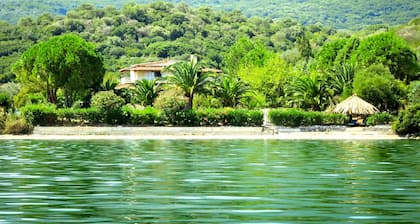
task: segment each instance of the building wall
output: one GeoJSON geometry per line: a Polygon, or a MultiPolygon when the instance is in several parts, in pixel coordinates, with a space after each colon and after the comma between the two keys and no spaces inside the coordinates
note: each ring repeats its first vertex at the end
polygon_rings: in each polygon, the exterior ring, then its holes
{"type": "MultiPolygon", "coordinates": [[[[150,80],[157,78],[156,75],[156,73],[151,71],[130,71],[130,73],[128,74],[123,74],[125,75],[121,77],[120,82],[122,84],[130,83],[134,83],[139,80],[145,79],[150,80]]],[[[160,76],[164,77],[170,74],[168,72],[164,72],[160,74],[162,75],[160,76]]]]}

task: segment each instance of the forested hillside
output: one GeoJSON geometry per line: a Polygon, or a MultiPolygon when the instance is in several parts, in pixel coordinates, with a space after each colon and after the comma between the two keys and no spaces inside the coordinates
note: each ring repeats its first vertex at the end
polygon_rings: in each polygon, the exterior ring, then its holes
{"type": "Polygon", "coordinates": [[[35,19],[27,18],[21,19],[17,25],[0,23],[0,79],[3,83],[13,77],[11,66],[17,59],[22,52],[35,43],[57,35],[71,32],[77,33],[85,39],[95,43],[98,49],[105,57],[105,61],[108,71],[114,72],[123,67],[146,60],[153,60],[159,58],[175,57],[186,58],[191,54],[197,55],[203,63],[218,68],[222,67],[223,54],[241,37],[247,37],[258,41],[276,52],[285,52],[297,58],[299,54],[293,50],[298,46],[304,46],[311,39],[312,48],[318,48],[330,35],[335,34],[335,30],[317,25],[304,27],[291,20],[273,20],[258,18],[248,19],[239,12],[229,12],[215,11],[208,8],[194,8],[183,5],[174,6],[170,3],[159,3],[144,5],[128,4],[120,10],[110,7],[102,9],[86,4],[73,11],[69,11],[65,17],[55,17],[46,14],[35,19]]]}
{"type": "MultiPolygon", "coordinates": [[[[318,24],[303,24],[291,19],[273,19],[258,17],[248,18],[239,11],[220,11],[201,7],[197,8],[182,4],[155,2],[146,5],[133,3],[125,5],[120,9],[113,7],[98,8],[93,5],[84,4],[62,16],[42,15],[36,18],[25,17],[15,25],[0,21],[0,104],[7,108],[20,108],[33,105],[37,107],[78,107],[92,103],[93,107],[109,110],[109,105],[120,105],[114,110],[123,113],[120,107],[125,104],[155,106],[168,112],[166,121],[178,125],[187,124],[176,122],[195,116],[191,109],[204,108],[238,107],[243,108],[297,108],[314,111],[324,111],[355,93],[381,110],[395,115],[404,108],[412,108],[400,119],[403,129],[418,128],[417,124],[405,123],[416,119],[406,118],[416,112],[420,95],[420,78],[419,49],[420,17],[405,24],[396,26],[374,25],[358,31],[342,31],[318,24]],[[136,63],[159,60],[165,58],[183,59],[183,63],[168,68],[172,75],[166,78],[167,87],[161,88],[156,83],[143,80],[135,83],[134,89],[117,90],[115,86],[119,83],[120,74],[118,70],[136,63]],[[197,75],[201,65],[223,69],[223,75],[197,75]],[[187,62],[191,53],[199,57],[199,64],[187,62]],[[182,111],[180,117],[172,117],[174,111],[182,111]],[[119,101],[104,103],[109,99],[119,101]]],[[[106,123],[123,122],[119,118],[109,117],[106,123]]],[[[391,120],[391,114],[380,114],[380,119],[391,120]]]]}
{"type": "MultiPolygon", "coordinates": [[[[172,0],[165,0],[168,2],[177,3],[184,2],[193,6],[208,6],[214,9],[228,11],[239,10],[247,16],[258,16],[267,18],[280,19],[290,18],[295,20],[302,24],[312,24],[319,23],[341,29],[361,29],[367,25],[380,24],[388,24],[392,25],[405,23],[420,15],[420,4],[415,0],[395,0],[391,1],[375,0],[364,1],[360,0],[343,1],[337,0],[301,0],[297,1],[287,0],[262,0],[258,1],[250,0],[172,0]]],[[[34,17],[48,12],[57,15],[65,15],[67,11],[77,8],[80,4],[87,3],[91,3],[98,7],[103,7],[110,5],[120,8],[129,2],[146,3],[154,2],[154,0],[45,0],[2,0],[0,3],[0,20],[4,20],[15,24],[20,18],[29,16],[34,17]]]]}

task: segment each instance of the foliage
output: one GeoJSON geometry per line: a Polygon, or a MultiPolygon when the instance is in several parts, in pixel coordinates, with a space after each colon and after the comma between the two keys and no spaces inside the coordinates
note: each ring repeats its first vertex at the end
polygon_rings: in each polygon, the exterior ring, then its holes
{"type": "Polygon", "coordinates": [[[328,83],[323,78],[318,75],[308,76],[310,75],[303,75],[303,76],[295,78],[288,87],[286,91],[289,101],[293,106],[303,108],[308,108],[312,110],[323,110],[331,105],[332,99],[332,91],[328,83]]]}
{"type": "Polygon", "coordinates": [[[360,70],[356,73],[353,84],[354,88],[354,92],[359,96],[368,102],[372,104],[382,111],[396,111],[400,107],[402,98],[405,94],[405,90],[403,84],[394,78],[387,68],[380,64],[378,65],[373,65],[365,69],[360,70]]]}
{"type": "Polygon", "coordinates": [[[47,104],[29,104],[22,108],[21,107],[21,112],[24,118],[29,122],[34,125],[39,125],[44,126],[49,125],[53,125],[57,124],[57,118],[56,107],[55,105],[47,104]]]}
{"type": "Polygon", "coordinates": [[[402,135],[420,135],[420,104],[413,104],[408,107],[404,110],[400,111],[396,120],[393,124],[393,129],[397,134],[402,135]]]}
{"type": "Polygon", "coordinates": [[[116,95],[114,92],[110,91],[100,91],[93,96],[91,100],[91,105],[93,108],[97,108],[103,115],[103,122],[109,124],[120,124],[125,122],[124,119],[121,109],[121,108],[125,103],[124,99],[116,95]]]}
{"type": "Polygon", "coordinates": [[[385,112],[381,112],[383,113],[377,113],[369,116],[366,120],[366,124],[367,126],[371,126],[383,124],[390,124],[395,118],[394,116],[389,113],[385,112]]]}
{"type": "Polygon", "coordinates": [[[357,49],[352,56],[353,63],[357,63],[361,66],[369,66],[373,64],[382,64],[388,67],[395,78],[405,81],[415,80],[419,78],[419,68],[416,55],[402,39],[396,36],[396,34],[392,32],[385,32],[369,37],[362,41],[357,49]]]}
{"type": "MultiPolygon", "coordinates": [[[[398,0],[391,1],[373,0],[367,2],[361,1],[356,4],[352,1],[339,1],[335,0],[291,1],[284,0],[272,1],[266,0],[256,1],[246,0],[238,1],[224,0],[214,1],[186,0],[185,3],[196,6],[200,6],[205,9],[211,7],[219,11],[233,11],[231,16],[235,15],[233,10],[240,10],[248,17],[257,16],[280,19],[291,18],[296,18],[300,24],[323,24],[342,29],[359,29],[363,26],[371,24],[400,24],[408,21],[412,18],[418,15],[419,7],[416,1],[398,0]]],[[[62,0],[58,1],[32,0],[22,0],[18,2],[13,0],[3,0],[0,12],[0,20],[4,20],[15,23],[22,17],[35,17],[46,12],[62,15],[71,14],[72,17],[83,18],[91,18],[96,16],[111,15],[116,11],[114,7],[104,7],[110,4],[121,9],[128,18],[146,23],[157,17],[149,12],[148,8],[131,4],[123,5],[130,1],[122,0],[62,0]],[[91,3],[102,9],[94,12],[90,10],[93,6],[81,3],[91,3]],[[69,10],[77,8],[79,13],[75,13],[69,10]]],[[[168,19],[175,24],[183,23],[185,19],[182,14],[175,13],[168,19]]],[[[42,23],[55,27],[49,19],[50,15],[46,14],[41,18],[29,23],[42,23]]],[[[150,3],[155,1],[147,0],[138,0],[135,2],[144,3],[150,3]]],[[[153,3],[155,8],[162,7],[162,3],[153,3]]],[[[169,2],[178,3],[181,1],[175,0],[166,0],[169,2]]],[[[171,8],[183,8],[182,4],[171,8]]]]}
{"type": "Polygon", "coordinates": [[[86,90],[98,86],[102,80],[104,73],[102,57],[97,54],[95,46],[87,42],[77,35],[69,34],[52,38],[47,41],[42,42],[35,45],[29,49],[22,55],[20,60],[15,65],[15,70],[18,80],[24,84],[33,82],[35,80],[45,85],[45,91],[48,98],[48,102],[55,104],[57,103],[57,90],[63,89],[66,105],[68,107],[70,107],[78,94],[84,94],[86,90]]]}
{"type": "Polygon", "coordinates": [[[162,112],[162,116],[163,123],[167,125],[180,126],[197,126],[199,123],[199,119],[195,111],[196,110],[178,110],[164,109],[162,112]]]}
{"type": "Polygon", "coordinates": [[[186,105],[186,101],[184,99],[183,94],[181,89],[177,88],[170,88],[165,90],[156,98],[154,106],[158,109],[163,110],[167,109],[176,110],[180,110],[184,109],[186,105]]]}
{"type": "Polygon", "coordinates": [[[133,91],[133,99],[134,103],[139,103],[144,106],[153,106],[154,100],[158,97],[159,93],[163,90],[160,82],[156,79],[149,80],[145,79],[141,79],[143,80],[136,81],[133,91]]]}
{"type": "Polygon", "coordinates": [[[143,109],[136,109],[132,107],[126,106],[125,105],[122,109],[124,116],[128,117],[128,124],[133,125],[142,125],[140,126],[149,125],[155,125],[160,123],[160,111],[152,107],[147,107],[143,109]]]}
{"type": "Polygon", "coordinates": [[[125,103],[124,99],[121,98],[111,91],[100,91],[93,96],[91,100],[91,106],[95,108],[97,108],[101,110],[117,110],[121,108],[125,103]]]}
{"type": "Polygon", "coordinates": [[[246,97],[246,93],[250,91],[249,87],[246,83],[239,79],[239,78],[227,75],[222,75],[216,77],[213,81],[213,85],[212,94],[221,101],[223,107],[235,107],[239,105],[241,100],[246,97]]]}
{"type": "Polygon", "coordinates": [[[5,126],[7,115],[4,113],[0,113],[0,134],[3,133],[4,128],[5,126]]]}
{"type": "Polygon", "coordinates": [[[227,109],[226,118],[227,122],[226,123],[231,126],[261,126],[263,122],[263,114],[261,110],[244,110],[240,109],[232,110],[227,109]]]}
{"type": "Polygon", "coordinates": [[[414,81],[412,82],[411,82],[409,87],[410,89],[408,96],[409,103],[412,104],[420,104],[420,81],[414,81]]]}
{"type": "Polygon", "coordinates": [[[101,84],[101,88],[103,91],[107,91],[114,90],[117,85],[118,85],[120,81],[119,79],[119,75],[115,73],[107,72],[104,76],[101,84]]]}
{"type": "Polygon", "coordinates": [[[254,91],[256,96],[263,96],[265,102],[262,102],[262,104],[266,104],[267,106],[274,107],[284,104],[283,99],[280,97],[284,95],[286,84],[291,78],[295,76],[295,72],[292,70],[291,66],[285,63],[278,54],[274,54],[264,47],[265,54],[264,52],[265,58],[260,62],[263,64],[249,64],[240,68],[238,72],[239,78],[248,85],[250,86],[250,90],[254,91]]]}
{"type": "Polygon", "coordinates": [[[92,125],[104,123],[104,113],[98,109],[96,108],[61,108],[56,110],[57,117],[58,121],[62,124],[77,125],[88,125],[86,124],[92,125]]]}
{"type": "Polygon", "coordinates": [[[11,107],[12,103],[12,101],[9,96],[5,93],[0,93],[0,107],[1,107],[6,111],[11,107]]]}
{"type": "Polygon", "coordinates": [[[348,64],[352,54],[357,48],[359,45],[360,40],[356,37],[349,38],[340,38],[328,41],[322,46],[321,50],[317,53],[316,57],[316,69],[324,71],[328,71],[328,69],[336,67],[337,68],[344,64],[348,64]]]}
{"type": "Polygon", "coordinates": [[[193,108],[193,104],[194,94],[202,92],[205,90],[205,86],[209,81],[208,74],[201,72],[201,65],[193,61],[187,62],[182,61],[172,65],[167,68],[167,71],[172,73],[165,78],[168,84],[178,87],[183,90],[184,94],[188,99],[186,107],[188,110],[193,108]]]}
{"type": "Polygon", "coordinates": [[[335,114],[320,112],[304,111],[297,109],[276,109],[269,111],[269,118],[272,123],[276,125],[291,127],[305,126],[316,125],[343,125],[347,120],[347,116],[342,114],[335,114]]]}
{"type": "Polygon", "coordinates": [[[216,97],[212,95],[204,94],[199,94],[194,97],[194,108],[192,109],[207,108],[220,108],[224,107],[222,105],[221,99],[216,97]]]}
{"type": "Polygon", "coordinates": [[[336,66],[334,70],[330,73],[327,82],[328,82],[330,87],[333,91],[333,95],[338,95],[342,96],[340,98],[344,99],[352,95],[353,83],[356,70],[355,71],[355,66],[352,64],[341,64],[343,65],[336,66]]]}
{"type": "MultiPolygon", "coordinates": [[[[3,132],[4,134],[19,135],[31,134],[32,133],[34,128],[32,124],[23,118],[21,118],[14,116],[8,116],[6,120],[3,132]]],[[[1,127],[0,129],[1,131],[1,127]]]]}

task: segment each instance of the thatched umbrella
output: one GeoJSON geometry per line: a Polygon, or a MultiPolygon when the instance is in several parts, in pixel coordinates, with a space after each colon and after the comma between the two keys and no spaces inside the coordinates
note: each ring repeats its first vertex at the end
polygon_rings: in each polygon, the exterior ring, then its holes
{"type": "Polygon", "coordinates": [[[335,106],[333,112],[337,113],[341,113],[351,115],[366,115],[373,114],[379,112],[379,111],[376,107],[365,101],[356,95],[352,95],[352,96],[343,101],[335,106]]]}

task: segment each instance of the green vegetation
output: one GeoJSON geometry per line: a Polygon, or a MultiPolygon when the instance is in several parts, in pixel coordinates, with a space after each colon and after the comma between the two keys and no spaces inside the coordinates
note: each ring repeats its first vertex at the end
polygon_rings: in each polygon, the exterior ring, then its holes
{"type": "Polygon", "coordinates": [[[400,112],[395,123],[393,123],[393,128],[396,132],[397,133],[401,135],[405,135],[410,134],[410,135],[419,136],[420,134],[420,104],[415,104],[410,106],[406,109],[401,111],[400,112]]]}
{"type": "MultiPolygon", "coordinates": [[[[303,24],[322,24],[343,29],[360,29],[367,25],[384,24],[390,24],[392,25],[405,23],[417,16],[420,9],[418,2],[414,0],[397,0],[389,1],[377,0],[363,1],[313,0],[301,1],[279,0],[274,1],[264,0],[257,1],[247,0],[220,0],[216,1],[202,0],[187,0],[183,1],[175,0],[167,0],[165,1],[175,3],[184,2],[192,6],[210,7],[218,10],[231,11],[238,10],[250,17],[253,16],[266,17],[276,19],[284,19],[291,18],[296,20],[303,24]]],[[[137,0],[133,1],[125,0],[61,0],[57,1],[49,0],[3,0],[0,4],[0,20],[5,20],[11,22],[16,22],[23,17],[35,17],[41,15],[46,12],[57,15],[65,15],[67,12],[76,8],[83,3],[89,3],[102,8],[109,5],[112,5],[118,8],[123,8],[125,4],[130,2],[143,3],[152,3],[156,0],[137,0]]],[[[140,15],[134,11],[130,11],[134,15],[140,15]]]]}
{"type": "Polygon", "coordinates": [[[259,110],[248,110],[227,108],[215,109],[182,110],[174,111],[168,115],[165,111],[150,107],[142,109],[138,109],[128,106],[122,107],[105,116],[101,110],[96,108],[82,109],[64,109],[66,108],[57,109],[53,106],[39,105],[31,105],[21,108],[25,118],[35,125],[54,125],[58,124],[69,125],[113,125],[117,124],[124,125],[141,125],[139,126],[149,125],[194,126],[200,125],[205,126],[221,126],[225,125],[240,126],[260,126],[263,121],[263,113],[259,110]]]}
{"type": "Polygon", "coordinates": [[[370,116],[367,118],[366,123],[367,126],[371,126],[385,124],[389,124],[393,121],[395,120],[395,116],[391,115],[392,114],[385,112],[381,112],[383,113],[378,113],[370,116]]]}
{"type": "Polygon", "coordinates": [[[185,96],[188,100],[186,107],[187,111],[193,108],[193,103],[194,95],[203,91],[206,84],[210,81],[206,73],[201,74],[201,66],[199,63],[195,63],[193,60],[189,62],[179,62],[175,64],[168,67],[167,71],[171,73],[166,79],[169,85],[173,85],[183,90],[185,96]]]}
{"type": "Polygon", "coordinates": [[[322,112],[304,111],[297,109],[278,109],[274,110],[270,110],[269,115],[270,120],[273,124],[278,125],[282,125],[292,127],[304,126],[319,125],[344,125],[348,119],[346,115],[340,114],[326,113],[322,112]]]}
{"type": "MultiPolygon", "coordinates": [[[[216,11],[206,8],[192,8],[184,4],[175,5],[162,2],[155,2],[147,5],[127,4],[120,10],[111,7],[99,8],[86,4],[80,6],[63,17],[44,15],[37,18],[23,18],[17,25],[0,23],[0,80],[5,84],[0,84],[0,105],[8,115],[16,109],[33,125],[72,124],[172,125],[181,126],[210,125],[262,125],[262,108],[287,108],[269,113],[273,123],[286,126],[344,124],[347,120],[346,116],[322,113],[352,94],[356,94],[385,112],[394,115],[418,103],[420,73],[418,36],[409,35],[420,31],[420,23],[417,19],[396,27],[370,27],[356,33],[343,32],[317,25],[303,26],[292,20],[273,20],[253,17],[249,19],[237,11],[230,12],[216,11]],[[119,69],[140,62],[157,60],[169,57],[182,60],[164,70],[170,75],[158,80],[140,80],[131,88],[115,89],[119,81],[119,69]],[[202,73],[204,66],[221,69],[223,74],[202,73]],[[199,64],[187,60],[191,54],[198,56],[199,64]]],[[[369,121],[373,124],[387,122],[388,116],[377,115],[369,121]]],[[[401,115],[400,124],[404,124],[406,115],[401,115]]]]}

